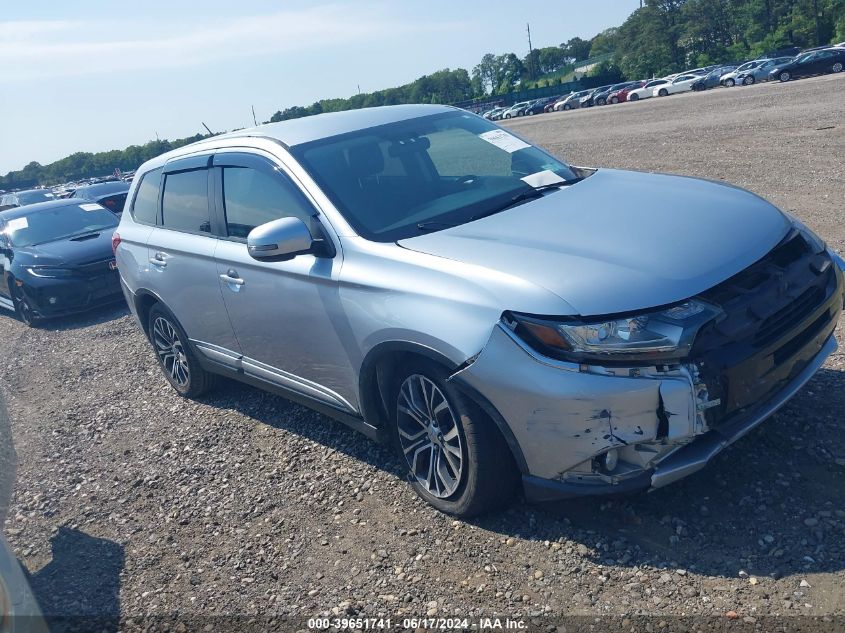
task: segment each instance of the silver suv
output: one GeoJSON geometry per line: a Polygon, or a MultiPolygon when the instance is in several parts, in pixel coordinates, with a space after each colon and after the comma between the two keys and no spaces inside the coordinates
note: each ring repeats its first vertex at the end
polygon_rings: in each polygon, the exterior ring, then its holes
{"type": "Polygon", "coordinates": [[[803,225],[753,194],[731,186],[686,177],[573,167],[480,117],[448,106],[398,106],[328,114],[267,125],[205,140],[158,157],[139,169],[113,244],[128,305],[151,342],[168,382],[181,394],[194,398],[211,387],[219,374],[281,393],[394,446],[418,495],[442,511],[465,517],[505,503],[521,487],[530,501],[662,487],[703,467],[715,454],[770,416],[811,377],[836,346],[833,332],[843,305],[843,262],[803,225]]]}

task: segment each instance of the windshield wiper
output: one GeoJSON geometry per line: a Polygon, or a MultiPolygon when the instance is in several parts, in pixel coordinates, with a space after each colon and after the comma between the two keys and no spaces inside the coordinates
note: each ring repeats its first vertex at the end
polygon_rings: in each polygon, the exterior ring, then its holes
{"type": "Polygon", "coordinates": [[[474,215],[463,221],[454,223],[439,221],[430,221],[418,223],[417,228],[422,231],[435,230],[453,227],[487,217],[506,210],[525,201],[541,197],[543,196],[544,192],[577,183],[584,179],[584,176],[553,183],[549,183],[530,188],[513,195],[503,206],[495,208],[484,213],[474,215]]]}
{"type": "Polygon", "coordinates": [[[83,241],[95,238],[99,236],[102,232],[97,231],[78,235],[68,238],[71,241],[83,241]]]}

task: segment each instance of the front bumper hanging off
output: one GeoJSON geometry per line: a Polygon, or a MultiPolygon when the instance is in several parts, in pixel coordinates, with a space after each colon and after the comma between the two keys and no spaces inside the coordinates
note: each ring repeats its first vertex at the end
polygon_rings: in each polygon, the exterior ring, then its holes
{"type": "MultiPolygon", "coordinates": [[[[547,501],[585,495],[610,494],[663,487],[705,467],[714,456],[767,419],[799,391],[838,347],[833,334],[843,303],[842,272],[834,274],[825,301],[794,326],[790,333],[741,363],[759,373],[742,377],[756,394],[766,382],[771,385],[762,398],[737,409],[716,424],[707,412],[718,400],[710,400],[705,381],[694,362],[672,366],[615,368],[580,365],[543,357],[526,346],[504,323],[498,323],[484,349],[474,361],[452,376],[453,382],[486,401],[521,467],[526,495],[531,501],[547,501]],[[619,456],[618,467],[602,473],[600,458],[611,450],[619,456]],[[830,317],[820,322],[819,315],[830,317]]],[[[845,270],[841,259],[835,262],[840,270],[845,270]]]]}

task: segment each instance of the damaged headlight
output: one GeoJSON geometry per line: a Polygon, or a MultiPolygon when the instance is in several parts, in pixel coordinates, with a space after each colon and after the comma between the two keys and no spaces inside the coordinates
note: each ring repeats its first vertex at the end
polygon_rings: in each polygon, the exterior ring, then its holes
{"type": "Polygon", "coordinates": [[[666,360],[680,358],[688,353],[695,335],[701,326],[719,313],[718,309],[698,300],[690,300],[667,309],[622,317],[580,321],[574,320],[554,320],[509,312],[505,314],[504,321],[518,336],[530,346],[543,354],[575,361],[588,360],[666,360]]]}

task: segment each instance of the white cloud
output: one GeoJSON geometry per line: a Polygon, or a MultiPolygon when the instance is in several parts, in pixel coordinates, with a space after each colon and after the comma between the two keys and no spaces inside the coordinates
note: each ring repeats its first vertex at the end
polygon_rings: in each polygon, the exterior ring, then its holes
{"type": "Polygon", "coordinates": [[[0,63],[4,82],[181,66],[207,63],[222,59],[307,50],[322,47],[328,48],[381,39],[395,41],[414,33],[455,30],[462,26],[455,23],[411,23],[382,15],[376,7],[330,5],[326,6],[225,20],[204,18],[201,22],[191,21],[174,22],[97,19],[83,22],[63,21],[32,21],[0,22],[0,63]]]}

